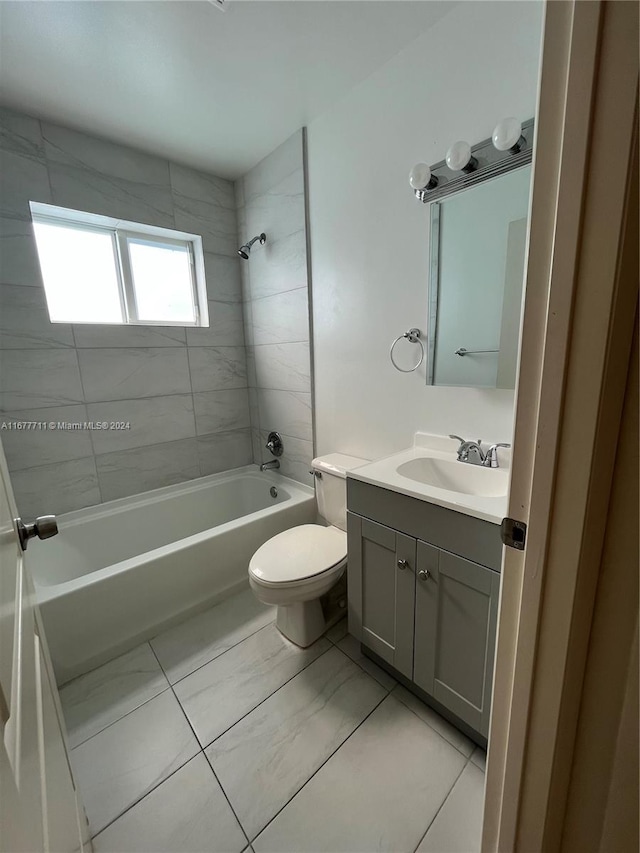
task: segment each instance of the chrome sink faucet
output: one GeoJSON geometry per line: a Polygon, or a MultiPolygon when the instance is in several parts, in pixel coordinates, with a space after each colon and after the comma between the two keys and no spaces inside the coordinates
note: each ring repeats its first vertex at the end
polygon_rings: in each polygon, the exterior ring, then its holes
{"type": "Polygon", "coordinates": [[[460,444],[457,451],[457,460],[463,462],[493,468],[498,468],[499,464],[497,452],[498,448],[503,447],[508,448],[512,446],[508,443],[497,443],[490,446],[486,452],[482,450],[480,438],[477,442],[469,440],[466,440],[456,435],[449,435],[450,438],[458,440],[460,444]]]}

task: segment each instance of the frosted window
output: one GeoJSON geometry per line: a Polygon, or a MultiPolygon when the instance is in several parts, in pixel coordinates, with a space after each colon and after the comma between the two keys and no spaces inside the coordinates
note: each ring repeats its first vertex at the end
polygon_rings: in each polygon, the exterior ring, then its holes
{"type": "Polygon", "coordinates": [[[50,318],[53,323],[82,323],[193,326],[208,326],[207,297],[201,236],[30,201],[36,243],[50,318]]]}
{"type": "Polygon", "coordinates": [[[170,320],[175,323],[193,324],[196,320],[196,315],[193,296],[191,255],[187,246],[169,245],[130,239],[128,242],[138,319],[144,322],[160,322],[170,320]]]}
{"type": "Polygon", "coordinates": [[[65,322],[124,323],[116,265],[113,234],[69,227],[64,225],[36,222],[34,227],[50,318],[52,322],[65,322]]]}

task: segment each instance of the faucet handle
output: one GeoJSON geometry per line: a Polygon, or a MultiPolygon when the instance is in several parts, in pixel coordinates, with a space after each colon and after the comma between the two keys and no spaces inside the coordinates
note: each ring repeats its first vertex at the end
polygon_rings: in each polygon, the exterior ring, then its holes
{"type": "Polygon", "coordinates": [[[459,436],[454,434],[450,434],[449,437],[449,438],[457,440],[462,444],[464,444],[466,440],[459,436]]]}
{"type": "Polygon", "coordinates": [[[510,448],[512,444],[508,443],[496,443],[491,445],[486,454],[484,464],[488,467],[495,468],[499,467],[499,465],[497,453],[497,449],[502,447],[505,448],[510,448]]]}

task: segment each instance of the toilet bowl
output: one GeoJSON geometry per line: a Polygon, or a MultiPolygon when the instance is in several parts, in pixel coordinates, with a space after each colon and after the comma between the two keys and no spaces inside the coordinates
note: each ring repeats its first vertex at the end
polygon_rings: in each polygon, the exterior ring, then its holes
{"type": "Polygon", "coordinates": [[[314,471],[319,512],[328,524],[305,524],[287,530],[271,538],[256,551],[249,564],[249,581],[254,594],[263,603],[277,606],[276,624],[281,633],[297,645],[307,647],[320,637],[329,626],[320,600],[334,586],[344,573],[347,562],[346,507],[346,472],[365,463],[365,460],[340,454],[330,454],[313,460],[312,466],[314,471]]]}

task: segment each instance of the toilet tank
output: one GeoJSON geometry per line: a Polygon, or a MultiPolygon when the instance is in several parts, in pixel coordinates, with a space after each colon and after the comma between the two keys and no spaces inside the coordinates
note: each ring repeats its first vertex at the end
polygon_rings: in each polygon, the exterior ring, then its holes
{"type": "Polygon", "coordinates": [[[319,513],[327,523],[342,530],[346,530],[346,477],[347,471],[366,464],[368,460],[337,453],[335,453],[315,458],[312,463],[312,467],[315,473],[315,487],[319,513]]]}

